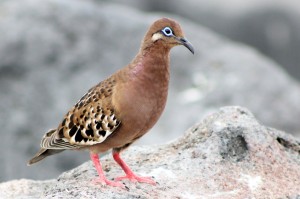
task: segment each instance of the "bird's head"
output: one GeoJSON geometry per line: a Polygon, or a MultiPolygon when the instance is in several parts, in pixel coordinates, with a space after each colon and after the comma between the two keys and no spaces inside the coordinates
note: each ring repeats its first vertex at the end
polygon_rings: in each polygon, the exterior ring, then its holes
{"type": "Polygon", "coordinates": [[[194,54],[194,49],[192,45],[184,36],[184,34],[179,24],[175,21],[171,19],[167,18],[161,18],[153,23],[150,27],[144,39],[144,45],[146,46],[150,46],[154,44],[154,43],[158,43],[163,46],[170,49],[175,46],[179,45],[183,45],[187,48],[194,54]]]}

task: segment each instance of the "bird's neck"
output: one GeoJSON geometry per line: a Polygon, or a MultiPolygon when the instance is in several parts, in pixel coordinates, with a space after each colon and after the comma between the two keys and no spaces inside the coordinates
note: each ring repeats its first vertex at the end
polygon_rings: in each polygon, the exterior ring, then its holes
{"type": "Polygon", "coordinates": [[[165,103],[166,98],[168,93],[169,77],[170,76],[169,71],[169,55],[170,49],[164,48],[158,48],[158,46],[152,46],[145,49],[141,49],[133,61],[125,69],[120,71],[120,76],[124,78],[123,81],[123,86],[122,93],[118,94],[121,99],[125,97],[134,95],[138,98],[142,98],[155,99],[160,100],[162,97],[161,103],[165,103]],[[141,97],[140,93],[144,93],[141,97]]]}
{"type": "Polygon", "coordinates": [[[141,49],[135,58],[132,62],[129,67],[131,67],[130,74],[128,74],[131,80],[136,81],[140,80],[145,84],[149,83],[154,84],[158,83],[157,84],[161,83],[165,81],[169,82],[169,64],[170,60],[169,56],[170,48],[158,47],[154,45],[153,46],[146,48],[141,48],[141,49]]]}
{"type": "MultiPolygon", "coordinates": [[[[118,88],[113,97],[113,103],[117,110],[130,110],[130,115],[123,115],[126,113],[119,112],[119,116],[130,120],[134,120],[134,118],[147,117],[144,121],[148,121],[150,116],[155,122],[161,113],[165,106],[168,93],[169,75],[169,49],[161,49],[150,48],[140,50],[138,54],[132,62],[125,68],[119,71],[118,75],[122,83],[117,85],[118,88]],[[114,103],[114,101],[119,101],[119,103],[114,103]]],[[[154,124],[151,123],[146,125],[150,126],[154,124]]],[[[145,125],[144,123],[140,125],[145,125]]]]}

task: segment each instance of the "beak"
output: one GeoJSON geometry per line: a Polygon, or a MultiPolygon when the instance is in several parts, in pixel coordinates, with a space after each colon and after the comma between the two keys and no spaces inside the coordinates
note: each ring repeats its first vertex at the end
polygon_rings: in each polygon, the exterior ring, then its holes
{"type": "Polygon", "coordinates": [[[178,42],[182,45],[184,46],[191,51],[192,54],[194,54],[194,49],[192,45],[188,40],[183,37],[175,37],[178,42]]]}

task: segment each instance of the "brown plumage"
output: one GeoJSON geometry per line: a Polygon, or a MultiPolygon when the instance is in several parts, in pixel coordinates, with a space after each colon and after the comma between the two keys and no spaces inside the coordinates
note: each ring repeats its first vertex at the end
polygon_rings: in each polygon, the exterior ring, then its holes
{"type": "Polygon", "coordinates": [[[136,176],[119,156],[120,152],[146,133],[157,121],[161,114],[165,106],[168,92],[169,74],[169,53],[171,48],[178,45],[184,45],[194,54],[193,46],[184,38],[183,33],[179,24],[173,20],[167,18],[163,18],[156,21],[151,25],[142,42],[140,49],[138,53],[132,62],[105,80],[90,89],[71,109],[65,116],[57,128],[51,130],[45,134],[41,142],[41,150],[27,163],[30,165],[35,163],[50,155],[55,154],[67,149],[88,149],[99,175],[98,181],[102,183],[114,186],[123,186],[123,184],[116,182],[107,180],[104,175],[99,161],[98,154],[113,148],[113,157],[126,173],[126,177],[116,178],[119,180],[126,178],[130,180],[155,184],[155,182],[149,178],[136,176]]]}

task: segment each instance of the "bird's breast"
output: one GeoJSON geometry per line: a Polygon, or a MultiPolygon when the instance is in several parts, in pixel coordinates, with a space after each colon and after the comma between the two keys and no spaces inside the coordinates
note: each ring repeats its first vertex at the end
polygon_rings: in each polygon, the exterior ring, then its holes
{"type": "Polygon", "coordinates": [[[114,97],[116,98],[115,102],[119,103],[115,104],[116,110],[120,117],[124,129],[128,128],[133,127],[130,133],[135,137],[140,136],[147,132],[157,121],[162,113],[165,107],[166,102],[168,93],[168,85],[169,79],[168,75],[164,75],[164,76],[158,79],[156,77],[152,79],[148,76],[141,78],[137,78],[127,82],[120,85],[119,90],[114,97]]]}
{"type": "MultiPolygon", "coordinates": [[[[158,85],[138,85],[132,87],[125,92],[122,98],[123,98],[121,105],[122,106],[126,109],[129,110],[130,118],[132,117],[140,119],[141,117],[145,121],[146,121],[156,117],[154,116],[160,115],[164,108],[166,103],[167,95],[168,88],[166,83],[162,83],[158,85]]],[[[157,84],[157,82],[152,83],[157,84]]]]}

